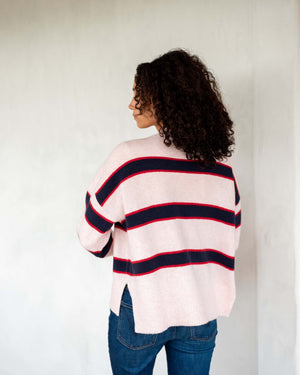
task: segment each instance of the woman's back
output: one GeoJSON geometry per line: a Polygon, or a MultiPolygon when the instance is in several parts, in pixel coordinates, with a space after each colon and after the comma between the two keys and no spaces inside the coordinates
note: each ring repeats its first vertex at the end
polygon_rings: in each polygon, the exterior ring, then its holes
{"type": "Polygon", "coordinates": [[[148,137],[122,142],[114,149],[98,172],[88,190],[86,217],[82,218],[78,231],[83,246],[97,255],[103,257],[113,256],[113,281],[110,308],[118,316],[124,286],[127,284],[132,298],[136,333],[159,333],[171,326],[178,325],[190,326],[203,324],[220,316],[229,316],[235,299],[234,258],[239,241],[241,214],[241,203],[237,183],[230,161],[217,162],[216,168],[200,169],[196,161],[186,159],[185,153],[174,146],[167,147],[158,133],[148,137]],[[97,236],[95,244],[91,240],[95,231],[99,234],[99,230],[104,232],[101,241],[97,236]],[[115,223],[114,232],[106,231],[115,223]]]}

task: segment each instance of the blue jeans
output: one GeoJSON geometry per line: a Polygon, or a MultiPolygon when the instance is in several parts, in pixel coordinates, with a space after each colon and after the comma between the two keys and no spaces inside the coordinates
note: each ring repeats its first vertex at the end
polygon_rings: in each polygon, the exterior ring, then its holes
{"type": "Polygon", "coordinates": [[[122,295],[119,317],[110,310],[109,321],[108,339],[110,360],[112,369],[114,375],[152,375],[156,357],[163,346],[165,346],[168,370],[168,375],[208,375],[212,356],[215,346],[216,336],[218,332],[217,327],[217,319],[212,320],[203,325],[195,326],[173,326],[158,334],[143,334],[134,332],[134,321],[131,296],[127,284],[122,295]]]}

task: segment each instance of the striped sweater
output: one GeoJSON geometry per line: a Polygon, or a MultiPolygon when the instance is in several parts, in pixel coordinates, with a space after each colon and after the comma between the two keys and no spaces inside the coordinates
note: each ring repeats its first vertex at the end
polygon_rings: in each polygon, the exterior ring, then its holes
{"type": "Polygon", "coordinates": [[[111,291],[110,308],[118,316],[123,289],[127,283],[132,299],[136,333],[159,333],[171,326],[189,326],[203,324],[220,316],[229,316],[235,299],[235,285],[234,270],[235,252],[238,248],[241,228],[241,201],[236,177],[229,158],[218,163],[215,169],[200,169],[196,161],[187,159],[184,151],[176,148],[173,144],[169,147],[165,145],[161,136],[157,133],[148,137],[121,142],[112,151],[99,169],[86,191],[85,209],[77,225],[77,233],[81,245],[92,254],[100,258],[113,256],[113,279],[111,291]]]}

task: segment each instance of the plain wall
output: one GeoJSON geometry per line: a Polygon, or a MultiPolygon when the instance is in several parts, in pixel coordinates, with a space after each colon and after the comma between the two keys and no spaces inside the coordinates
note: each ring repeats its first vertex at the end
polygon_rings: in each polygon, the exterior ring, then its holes
{"type": "Polygon", "coordinates": [[[258,364],[259,374],[295,374],[295,353],[297,320],[296,305],[296,289],[295,236],[299,228],[294,227],[296,212],[296,177],[300,170],[296,168],[295,157],[298,148],[295,141],[296,127],[295,108],[300,105],[296,101],[295,80],[299,74],[296,69],[296,61],[298,50],[297,26],[299,21],[296,1],[274,0],[259,1],[255,0],[254,5],[254,126],[254,160],[256,245],[258,270],[257,286],[258,326],[258,364]]]}
{"type": "Polygon", "coordinates": [[[294,82],[294,98],[295,96],[294,104],[294,122],[295,126],[294,131],[294,144],[293,146],[295,151],[294,155],[295,159],[295,219],[294,225],[296,262],[295,285],[295,291],[297,308],[296,331],[296,347],[295,351],[296,367],[296,374],[300,374],[300,229],[300,172],[300,119],[300,21],[300,2],[298,1],[296,5],[295,15],[296,13],[296,33],[297,37],[296,42],[296,52],[297,54],[294,66],[295,77],[294,82]]]}
{"type": "MultiPolygon", "coordinates": [[[[269,259],[272,249],[264,240],[260,225],[265,217],[263,233],[273,233],[274,212],[269,210],[279,199],[279,187],[275,202],[270,198],[265,202],[260,194],[264,167],[269,168],[269,153],[260,154],[262,138],[267,135],[268,117],[280,132],[280,123],[271,112],[263,109],[266,91],[260,81],[265,79],[265,73],[272,77],[274,70],[267,70],[260,58],[264,48],[258,43],[258,32],[264,32],[266,41],[275,48],[285,42],[279,35],[268,34],[263,25],[280,21],[285,3],[290,4],[283,20],[292,21],[293,2],[268,1],[269,13],[260,13],[262,5],[249,0],[205,1],[91,1],[20,1],[0,2],[0,117],[1,193],[0,332],[0,373],[4,375],[67,374],[110,374],[107,335],[112,268],[112,259],[97,259],[81,248],[76,233],[76,224],[84,208],[85,191],[100,165],[115,145],[122,141],[155,134],[156,128],[138,129],[127,106],[131,99],[134,74],[138,63],[151,60],[172,48],[181,47],[199,55],[216,77],[221,89],[224,101],[235,124],[236,149],[233,157],[240,189],[243,208],[240,246],[236,255],[236,275],[237,297],[231,316],[218,318],[218,334],[211,369],[211,375],[269,374],[258,369],[272,368],[272,374],[282,374],[273,370],[271,363],[278,353],[283,363],[279,368],[289,369],[290,353],[282,353],[281,331],[272,331],[273,346],[267,351],[269,329],[278,321],[287,332],[286,348],[290,350],[294,343],[295,314],[292,297],[294,271],[283,270],[284,282],[280,283],[277,274],[282,258],[273,258],[270,272],[263,278],[265,257],[269,259]],[[264,293],[270,292],[267,277],[276,283],[284,297],[279,301],[274,297],[277,290],[271,290],[271,296],[265,304],[264,293]],[[280,313],[285,314],[290,323],[283,322],[280,313]],[[278,302],[285,302],[288,306],[278,308],[278,302]],[[271,320],[266,319],[271,307],[271,320]]],[[[280,80],[283,99],[293,98],[292,72],[286,81],[280,80]]],[[[295,249],[287,233],[279,231],[280,241],[289,241],[285,261],[293,262],[295,249]]],[[[154,374],[166,374],[165,354],[163,349],[157,357],[154,374]]],[[[294,157],[292,138],[284,145],[292,148],[278,160],[285,166],[294,157]]],[[[286,170],[289,193],[295,194],[291,167],[286,170]]],[[[291,128],[293,105],[288,105],[285,111],[287,125],[291,128]]],[[[276,68],[284,76],[287,70],[282,60],[276,68]]],[[[274,175],[268,172],[266,184],[271,188],[274,175]]],[[[270,96],[265,99],[269,109],[276,98],[270,96]]],[[[290,218],[284,225],[287,230],[293,223],[290,218]]],[[[294,40],[293,29],[284,31],[294,40]]],[[[277,144],[277,138],[268,141],[268,145],[277,144]]],[[[276,184],[283,183],[277,175],[276,184]]],[[[281,250],[275,245],[276,255],[281,250]]]]}

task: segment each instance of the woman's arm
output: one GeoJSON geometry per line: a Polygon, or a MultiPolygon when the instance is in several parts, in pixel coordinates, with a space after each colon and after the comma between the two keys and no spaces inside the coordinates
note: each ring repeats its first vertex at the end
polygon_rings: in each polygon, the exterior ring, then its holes
{"type": "Polygon", "coordinates": [[[123,142],[118,144],[105,161],[97,173],[87,190],[85,200],[85,210],[77,225],[77,234],[80,242],[83,247],[94,255],[101,258],[109,256],[112,256],[113,232],[112,228],[113,224],[125,219],[125,214],[124,212],[120,186],[122,179],[121,166],[126,158],[126,144],[123,142]]]}

